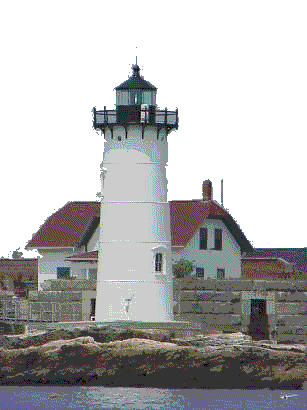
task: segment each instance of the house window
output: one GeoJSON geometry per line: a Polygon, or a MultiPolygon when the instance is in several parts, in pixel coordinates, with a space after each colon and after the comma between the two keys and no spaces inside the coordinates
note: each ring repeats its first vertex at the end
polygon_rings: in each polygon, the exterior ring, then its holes
{"type": "Polygon", "coordinates": [[[220,229],[215,229],[215,245],[214,249],[217,250],[222,250],[222,230],[220,229]]]}
{"type": "Polygon", "coordinates": [[[225,279],[225,269],[223,268],[217,268],[217,278],[218,280],[222,280],[225,279]]]}
{"type": "Polygon", "coordinates": [[[162,257],[162,253],[157,253],[155,257],[155,271],[158,272],[162,272],[162,265],[163,261],[162,257]]]}
{"type": "Polygon", "coordinates": [[[207,232],[207,228],[200,228],[200,250],[206,250],[207,248],[207,239],[208,235],[207,232]]]}
{"type": "Polygon", "coordinates": [[[196,268],[196,277],[204,277],[204,268],[200,267],[196,268]]]}
{"type": "Polygon", "coordinates": [[[57,270],[57,279],[66,279],[70,277],[70,268],[68,267],[58,267],[57,270]]]}

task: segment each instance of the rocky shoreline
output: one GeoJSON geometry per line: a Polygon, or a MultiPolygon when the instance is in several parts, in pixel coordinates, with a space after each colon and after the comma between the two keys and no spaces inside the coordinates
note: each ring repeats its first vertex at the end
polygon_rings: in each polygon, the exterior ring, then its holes
{"type": "Polygon", "coordinates": [[[98,385],[118,387],[198,388],[223,389],[305,389],[307,380],[306,363],[307,345],[278,345],[265,341],[256,342],[242,333],[203,335],[193,339],[174,339],[160,332],[144,331],[129,331],[122,329],[108,327],[103,329],[46,332],[42,334],[22,337],[0,337],[0,385],[72,384],[77,385],[98,385]]]}

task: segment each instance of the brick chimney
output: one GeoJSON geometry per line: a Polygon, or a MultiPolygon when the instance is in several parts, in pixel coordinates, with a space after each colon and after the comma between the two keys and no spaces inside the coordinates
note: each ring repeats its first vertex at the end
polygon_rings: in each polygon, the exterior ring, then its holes
{"type": "Polygon", "coordinates": [[[203,201],[213,200],[212,199],[212,190],[213,192],[212,186],[212,182],[209,180],[205,180],[202,185],[203,197],[203,201]]]}

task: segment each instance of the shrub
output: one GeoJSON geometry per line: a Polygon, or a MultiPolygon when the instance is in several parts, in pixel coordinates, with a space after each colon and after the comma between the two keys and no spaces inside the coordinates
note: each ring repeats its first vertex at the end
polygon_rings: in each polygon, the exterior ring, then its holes
{"type": "Polygon", "coordinates": [[[180,259],[180,260],[174,263],[172,267],[173,271],[173,275],[177,278],[182,278],[189,275],[196,267],[195,261],[191,261],[183,259],[180,259]]]}

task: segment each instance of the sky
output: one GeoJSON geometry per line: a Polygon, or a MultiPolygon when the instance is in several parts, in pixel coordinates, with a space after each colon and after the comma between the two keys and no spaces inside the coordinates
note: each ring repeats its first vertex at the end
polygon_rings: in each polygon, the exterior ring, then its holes
{"type": "Polygon", "coordinates": [[[38,253],[24,251],[25,245],[50,215],[70,201],[95,201],[100,187],[100,164],[103,158],[103,137],[92,129],[92,107],[114,109],[115,99],[114,88],[127,79],[137,54],[142,76],[158,88],[157,103],[160,108],[179,109],[179,129],[169,134],[169,158],[167,170],[169,200],[201,198],[203,180],[210,179],[213,184],[213,198],[221,202],[221,178],[224,182],[224,204],[254,247],[307,247],[307,223],[304,215],[307,199],[306,187],[307,81],[307,1],[235,1],[191,1],[182,3],[177,1],[136,2],[120,1],[18,1],[2,2],[0,8],[1,61],[0,69],[1,139],[0,145],[1,213],[0,257],[11,257],[11,252],[20,247],[26,257],[35,257],[38,253]]]}

